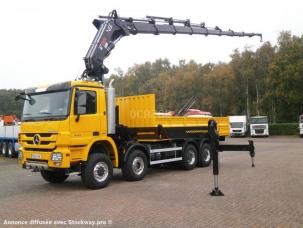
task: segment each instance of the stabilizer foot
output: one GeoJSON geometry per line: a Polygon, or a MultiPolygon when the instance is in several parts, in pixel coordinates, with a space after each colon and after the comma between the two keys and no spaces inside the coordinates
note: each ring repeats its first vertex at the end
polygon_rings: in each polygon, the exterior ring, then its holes
{"type": "Polygon", "coordinates": [[[217,188],[215,188],[211,191],[213,192],[208,193],[212,196],[224,196],[224,194],[217,188]]]}

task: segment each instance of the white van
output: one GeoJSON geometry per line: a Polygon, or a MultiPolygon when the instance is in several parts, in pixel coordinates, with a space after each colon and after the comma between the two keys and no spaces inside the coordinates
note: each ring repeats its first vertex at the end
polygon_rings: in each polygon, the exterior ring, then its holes
{"type": "Polygon", "coordinates": [[[236,136],[246,136],[247,130],[247,116],[243,115],[241,116],[229,116],[230,126],[230,135],[231,137],[236,136]]]}

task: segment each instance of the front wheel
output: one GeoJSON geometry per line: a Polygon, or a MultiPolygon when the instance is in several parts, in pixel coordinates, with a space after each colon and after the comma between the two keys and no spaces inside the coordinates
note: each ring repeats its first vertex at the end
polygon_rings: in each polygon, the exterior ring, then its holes
{"type": "Polygon", "coordinates": [[[186,170],[191,170],[195,168],[197,164],[197,150],[195,146],[190,144],[189,144],[184,148],[183,155],[182,164],[182,168],[186,170]]]}
{"type": "Polygon", "coordinates": [[[41,175],[45,181],[52,183],[61,183],[65,181],[68,177],[68,175],[66,175],[64,171],[56,171],[42,170],[41,173],[41,175]]]}
{"type": "Polygon", "coordinates": [[[100,189],[106,187],[110,182],[112,178],[113,174],[113,166],[111,161],[107,155],[106,154],[98,153],[90,154],[87,164],[85,165],[83,170],[81,176],[82,181],[85,186],[90,189],[100,189]]]}
{"type": "Polygon", "coordinates": [[[129,181],[138,181],[143,179],[146,174],[147,170],[147,159],[145,154],[140,150],[133,150],[127,158],[126,162],[122,165],[122,174],[125,179],[129,181]]]}
{"type": "Polygon", "coordinates": [[[200,167],[208,167],[210,165],[211,161],[211,146],[207,143],[203,143],[199,150],[198,160],[198,164],[196,164],[200,167]]]}

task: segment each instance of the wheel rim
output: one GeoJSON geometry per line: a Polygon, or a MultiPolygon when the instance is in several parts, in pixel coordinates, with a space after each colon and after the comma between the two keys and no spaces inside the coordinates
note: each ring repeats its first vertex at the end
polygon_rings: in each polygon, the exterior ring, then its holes
{"type": "Polygon", "coordinates": [[[209,162],[210,160],[210,150],[207,148],[205,148],[202,155],[203,159],[205,162],[209,162]]]}
{"type": "Polygon", "coordinates": [[[132,165],[132,169],[135,174],[138,175],[142,174],[144,170],[144,166],[145,168],[143,158],[139,157],[137,157],[133,160],[132,165]]]}
{"type": "Polygon", "coordinates": [[[102,182],[106,180],[109,174],[109,170],[108,165],[104,162],[97,162],[95,166],[93,171],[94,177],[95,180],[99,182],[102,182]]]}
{"type": "Polygon", "coordinates": [[[188,152],[188,156],[187,157],[188,164],[193,165],[195,162],[196,158],[194,150],[190,149],[188,152]]]}

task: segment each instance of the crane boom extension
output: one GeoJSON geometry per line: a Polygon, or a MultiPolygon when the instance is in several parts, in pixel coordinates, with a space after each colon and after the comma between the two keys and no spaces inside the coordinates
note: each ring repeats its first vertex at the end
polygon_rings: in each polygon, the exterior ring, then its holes
{"type": "Polygon", "coordinates": [[[88,51],[84,59],[86,68],[82,75],[82,79],[87,77],[102,81],[104,74],[108,73],[108,69],[103,64],[104,59],[108,56],[115,46],[116,43],[124,36],[142,34],[152,34],[156,35],[163,34],[185,34],[194,35],[192,34],[205,35],[227,36],[248,37],[258,36],[262,39],[262,34],[256,33],[235,32],[232,30],[223,31],[217,26],[214,28],[209,28],[205,26],[205,23],[197,24],[190,23],[190,20],[178,20],[171,18],[148,16],[144,19],[137,19],[122,17],[118,17],[117,13],[114,9],[109,16],[99,16],[99,19],[95,19],[93,23],[98,30],[88,51]]]}

